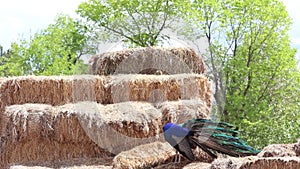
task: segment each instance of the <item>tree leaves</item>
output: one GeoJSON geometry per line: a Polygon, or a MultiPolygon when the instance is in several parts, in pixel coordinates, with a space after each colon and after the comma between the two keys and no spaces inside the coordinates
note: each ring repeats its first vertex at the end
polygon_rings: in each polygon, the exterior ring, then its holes
{"type": "Polygon", "coordinates": [[[77,11],[80,16],[93,23],[91,26],[93,28],[95,24],[99,27],[101,31],[105,31],[110,36],[109,40],[116,42],[122,40],[125,42],[129,43],[129,46],[154,46],[164,39],[162,32],[164,30],[172,27],[171,23],[179,13],[179,1],[181,5],[183,3],[178,0],[132,0],[108,0],[104,1],[92,0],[87,1],[89,2],[85,2],[80,5],[77,11]]]}
{"type": "Polygon", "coordinates": [[[55,24],[50,24],[47,28],[36,34],[28,41],[22,40],[18,43],[13,43],[8,56],[2,58],[4,63],[0,68],[3,72],[2,76],[31,75],[29,74],[40,75],[59,75],[64,74],[66,75],[74,73],[74,69],[76,64],[82,64],[82,62],[79,62],[80,56],[85,52],[84,49],[87,39],[85,35],[86,28],[68,16],[64,15],[59,15],[54,23],[55,24]]]}
{"type": "MultiPolygon", "coordinates": [[[[300,106],[294,103],[295,96],[299,94],[299,72],[295,70],[296,66],[295,54],[295,50],[290,47],[287,32],[291,23],[284,6],[283,3],[275,0],[269,0],[255,1],[251,0],[239,1],[214,1],[210,0],[209,2],[195,3],[194,10],[204,9],[195,15],[199,19],[199,28],[203,29],[209,41],[209,52],[204,56],[208,56],[206,61],[213,76],[214,81],[220,81],[221,75],[225,75],[226,83],[216,83],[215,89],[221,89],[226,85],[226,104],[223,118],[233,123],[240,124],[245,130],[247,139],[258,146],[263,146],[278,141],[279,136],[281,142],[294,141],[298,137],[289,137],[284,140],[279,135],[284,131],[279,122],[284,125],[288,123],[287,119],[294,122],[291,127],[294,129],[300,127],[296,122],[297,119],[289,118],[290,106],[300,106]],[[263,126],[267,129],[271,126],[273,133],[267,137],[263,136],[269,134],[270,130],[264,130],[263,126]],[[259,126],[253,130],[254,126],[259,126]]],[[[288,131],[295,133],[292,129],[288,131]]],[[[294,134],[289,133],[290,136],[294,134]]]]}

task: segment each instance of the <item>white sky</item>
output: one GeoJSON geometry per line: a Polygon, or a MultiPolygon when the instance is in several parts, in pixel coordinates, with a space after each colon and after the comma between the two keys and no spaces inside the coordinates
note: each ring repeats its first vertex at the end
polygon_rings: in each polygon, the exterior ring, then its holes
{"type": "Polygon", "coordinates": [[[297,53],[297,57],[299,61],[300,59],[300,11],[299,9],[300,5],[300,1],[298,0],[282,0],[285,4],[289,13],[289,14],[293,21],[293,24],[289,33],[291,38],[292,43],[292,47],[297,48],[298,52],[297,53]]]}
{"type": "MultiPolygon", "coordinates": [[[[76,14],[75,11],[80,3],[86,1],[84,0],[23,0],[8,0],[0,2],[0,43],[6,51],[10,46],[11,42],[16,41],[21,37],[27,37],[31,34],[32,35],[39,30],[46,28],[49,24],[53,22],[55,17],[60,13],[68,14],[75,18],[76,14]]],[[[300,0],[282,0],[285,4],[289,13],[292,18],[294,23],[290,32],[290,36],[292,41],[292,46],[299,49],[297,55],[300,59],[300,10],[298,9],[300,5],[300,0]]]]}
{"type": "Polygon", "coordinates": [[[4,0],[0,2],[0,43],[4,48],[4,50],[8,49],[12,41],[16,41],[22,36],[26,37],[31,34],[33,35],[35,33],[39,30],[46,28],[49,24],[53,22],[56,16],[61,13],[68,14],[75,17],[76,15],[75,11],[80,3],[85,0],[32,0],[4,0]]]}

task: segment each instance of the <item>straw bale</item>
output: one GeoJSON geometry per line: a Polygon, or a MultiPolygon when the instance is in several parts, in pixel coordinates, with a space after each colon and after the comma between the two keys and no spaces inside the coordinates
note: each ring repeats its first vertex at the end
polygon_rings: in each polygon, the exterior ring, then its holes
{"type": "Polygon", "coordinates": [[[0,165],[4,165],[12,162],[41,161],[50,161],[54,160],[81,157],[101,157],[119,153],[119,152],[130,149],[138,145],[151,142],[159,137],[160,128],[162,127],[161,120],[161,112],[153,107],[151,103],[136,102],[132,102],[104,105],[93,102],[79,102],[75,104],[69,104],[53,107],[55,106],[40,104],[28,104],[8,106],[4,114],[5,116],[2,121],[4,129],[1,133],[0,157],[1,161],[0,165]]]}
{"type": "Polygon", "coordinates": [[[210,163],[196,162],[192,163],[191,163],[187,165],[184,167],[182,168],[185,169],[210,169],[211,165],[210,163]]]}
{"type": "Polygon", "coordinates": [[[162,128],[161,119],[162,115],[160,111],[154,108],[152,104],[144,102],[126,102],[113,104],[103,105],[99,104],[93,105],[91,103],[84,102],[76,104],[74,111],[80,113],[80,121],[82,126],[89,137],[98,145],[115,154],[128,150],[138,145],[148,143],[158,139],[159,138],[164,139],[161,137],[160,128],[162,128]]]}
{"type": "Polygon", "coordinates": [[[205,66],[203,60],[193,49],[189,48],[172,48],[150,47],[144,47],[146,48],[141,48],[125,49],[121,51],[112,52],[108,52],[93,56],[90,60],[89,67],[90,74],[99,75],[126,74],[172,74],[191,73],[206,74],[205,66]]]}
{"type": "Polygon", "coordinates": [[[19,165],[15,165],[8,168],[11,169],[52,169],[48,167],[36,166],[25,166],[19,165]]]}
{"type": "Polygon", "coordinates": [[[179,123],[183,123],[190,119],[195,118],[207,118],[209,117],[210,109],[202,100],[198,99],[193,99],[191,100],[190,100],[168,101],[164,102],[159,106],[163,115],[162,122],[164,125],[168,122],[179,123]]]}
{"type": "Polygon", "coordinates": [[[122,134],[127,136],[140,138],[147,137],[153,137],[159,134],[160,129],[162,125],[161,122],[161,112],[153,107],[152,104],[143,102],[123,102],[125,103],[112,104],[105,106],[103,113],[105,113],[109,125],[118,132],[122,134]]]}
{"type": "Polygon", "coordinates": [[[55,105],[62,105],[67,103],[71,103],[83,101],[95,101],[104,104],[108,104],[131,101],[142,101],[154,103],[158,103],[167,100],[172,101],[174,100],[199,98],[205,101],[209,108],[211,105],[211,93],[210,84],[208,78],[203,75],[195,74],[178,74],[176,75],[163,75],[159,76],[151,75],[120,75],[108,77],[87,75],[81,76],[52,76],[48,77],[42,76],[29,76],[6,78],[2,82],[0,89],[1,93],[0,98],[0,110],[4,111],[5,106],[17,104],[33,103],[37,103],[55,105]]]}
{"type": "Polygon", "coordinates": [[[82,76],[30,76],[12,77],[3,79],[0,86],[0,93],[1,91],[0,100],[1,104],[0,107],[2,110],[7,106],[16,104],[33,103],[37,103],[55,105],[62,105],[68,103],[82,101],[94,101],[96,100],[101,103],[109,102],[106,100],[105,93],[106,93],[104,85],[107,83],[103,77],[99,76],[93,76],[86,75],[82,76]]]}
{"type": "Polygon", "coordinates": [[[74,158],[66,160],[60,160],[48,162],[37,163],[31,162],[20,164],[14,164],[9,167],[9,169],[55,169],[59,168],[70,169],[112,169],[112,163],[113,157],[108,158],[110,159],[104,158],[99,157],[97,158],[74,158]]]}
{"type": "Polygon", "coordinates": [[[98,129],[98,128],[109,127],[111,128],[120,135],[124,135],[130,137],[136,138],[153,137],[159,134],[159,128],[162,126],[161,121],[161,112],[157,109],[154,108],[152,104],[145,102],[125,102],[113,104],[103,105],[90,102],[80,102],[72,106],[74,107],[66,106],[61,106],[59,110],[63,112],[66,111],[77,114],[82,126],[92,127],[93,126],[98,129]]]}
{"type": "Polygon", "coordinates": [[[293,148],[296,154],[296,156],[299,156],[300,158],[300,139],[298,139],[298,142],[294,144],[294,147],[293,148]]]}
{"type": "Polygon", "coordinates": [[[298,155],[297,154],[294,148],[297,143],[293,143],[289,144],[272,144],[265,147],[263,149],[257,156],[260,157],[285,157],[290,156],[290,157],[294,156],[298,155]]]}
{"type": "Polygon", "coordinates": [[[54,161],[52,160],[80,157],[85,156],[90,157],[101,156],[109,156],[110,153],[115,154],[128,150],[138,145],[153,142],[159,140],[164,140],[162,129],[165,121],[163,117],[162,110],[167,114],[172,114],[172,117],[180,116],[180,111],[185,115],[183,117],[189,118],[188,113],[201,116],[201,111],[198,111],[202,105],[197,101],[189,101],[182,100],[175,102],[164,102],[160,108],[155,108],[151,103],[143,102],[126,102],[104,105],[93,102],[79,102],[75,104],[68,104],[60,106],[54,106],[42,104],[28,104],[7,106],[2,125],[4,129],[1,133],[0,158],[5,164],[13,162],[40,161],[54,161]]]}
{"type": "Polygon", "coordinates": [[[212,162],[211,167],[211,169],[258,169],[256,168],[263,169],[272,169],[274,168],[279,169],[283,169],[287,168],[292,169],[299,169],[300,167],[300,158],[298,157],[272,157],[262,158],[255,156],[247,156],[249,157],[236,158],[238,157],[218,158],[212,162]]]}
{"type": "Polygon", "coordinates": [[[195,74],[179,74],[175,75],[162,75],[158,76],[154,75],[126,75],[112,76],[112,82],[110,90],[113,103],[128,101],[142,101],[154,103],[160,103],[166,101],[173,101],[181,99],[184,100],[199,98],[206,103],[207,107],[211,107],[212,103],[212,94],[209,79],[203,75],[195,74]]]}
{"type": "Polygon", "coordinates": [[[176,154],[174,148],[169,145],[168,143],[164,142],[157,142],[159,141],[155,142],[138,146],[130,150],[122,152],[116,156],[113,160],[113,168],[127,169],[144,168],[149,168],[155,166],[168,160],[168,159],[176,154]]]}
{"type": "MultiPolygon", "coordinates": [[[[182,157],[180,163],[172,161],[166,160],[169,161],[163,164],[159,164],[158,166],[152,168],[155,169],[181,169],[189,163],[189,161],[188,161],[183,158],[182,157]]],[[[175,158],[174,156],[173,160],[175,158]]]]}
{"type": "MultiPolygon", "coordinates": [[[[83,165],[85,166],[77,166],[63,167],[63,169],[112,169],[112,166],[96,165],[91,166],[87,166],[83,165]]],[[[8,169],[58,169],[56,168],[49,167],[37,166],[28,166],[18,165],[14,165],[16,166],[12,166],[8,169]]]]}
{"type": "Polygon", "coordinates": [[[79,112],[89,112],[89,117],[82,117],[81,123],[85,123],[82,125],[88,134],[100,147],[104,147],[111,152],[117,154],[122,151],[130,149],[137,145],[147,143],[158,140],[164,140],[162,130],[163,126],[168,120],[170,116],[174,118],[179,117],[176,119],[187,120],[194,117],[203,117],[207,115],[202,112],[203,106],[199,100],[178,100],[180,101],[164,102],[160,107],[156,107],[149,103],[145,102],[127,102],[105,105],[97,105],[97,111],[92,109],[93,105],[79,106],[76,111],[79,112]],[[96,123],[90,123],[92,118],[96,123]],[[107,121],[109,126],[110,127],[105,127],[107,121]],[[83,110],[79,110],[81,106],[83,110]]]}
{"type": "Polygon", "coordinates": [[[4,133],[1,133],[0,156],[0,168],[12,163],[24,163],[29,161],[34,162],[39,162],[59,160],[63,160],[71,158],[86,157],[103,157],[112,156],[112,154],[97,145],[94,141],[89,138],[75,114],[69,114],[65,112],[57,111],[58,109],[49,105],[35,104],[26,104],[22,105],[14,105],[7,107],[5,114],[7,116],[3,119],[4,133]]]}
{"type": "MultiPolygon", "coordinates": [[[[175,149],[166,142],[155,141],[148,144],[144,144],[133,148],[132,150],[124,151],[117,155],[113,160],[113,167],[122,169],[149,168],[162,169],[166,168],[175,169],[181,169],[189,163],[191,162],[182,156],[179,163],[174,163],[174,160],[176,153],[175,149]]],[[[203,162],[210,163],[214,160],[210,157],[207,157],[204,152],[200,152],[197,150],[193,150],[196,157],[197,161],[201,161],[203,162]]]]}

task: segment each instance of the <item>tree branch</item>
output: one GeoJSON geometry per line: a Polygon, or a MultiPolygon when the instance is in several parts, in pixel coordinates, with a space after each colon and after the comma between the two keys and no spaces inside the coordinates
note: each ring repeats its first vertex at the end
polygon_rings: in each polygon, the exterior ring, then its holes
{"type": "MultiPolygon", "coordinates": [[[[151,42],[152,44],[150,45],[154,45],[154,43],[157,39],[160,34],[165,27],[166,22],[168,17],[167,13],[164,13],[163,17],[164,16],[163,22],[161,26],[158,31],[158,33],[157,31],[153,38],[153,41],[151,42]]],[[[167,0],[166,4],[167,2],[167,7],[169,5],[169,1],[167,0]]]]}
{"type": "Polygon", "coordinates": [[[142,44],[138,41],[137,41],[133,38],[128,36],[122,32],[116,30],[105,25],[100,25],[103,27],[106,29],[107,29],[117,34],[122,36],[131,41],[141,46],[144,45],[142,44]]]}

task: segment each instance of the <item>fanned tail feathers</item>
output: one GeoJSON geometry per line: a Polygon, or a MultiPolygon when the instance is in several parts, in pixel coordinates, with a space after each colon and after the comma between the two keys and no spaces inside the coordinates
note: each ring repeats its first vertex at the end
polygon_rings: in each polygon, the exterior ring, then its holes
{"type": "Polygon", "coordinates": [[[219,152],[233,156],[242,156],[255,155],[261,151],[257,150],[250,146],[243,140],[239,137],[239,133],[237,128],[229,123],[221,122],[215,122],[209,119],[193,119],[182,125],[184,127],[189,129],[191,133],[191,140],[201,148],[212,156],[214,154],[209,150],[214,150],[219,152]]]}

